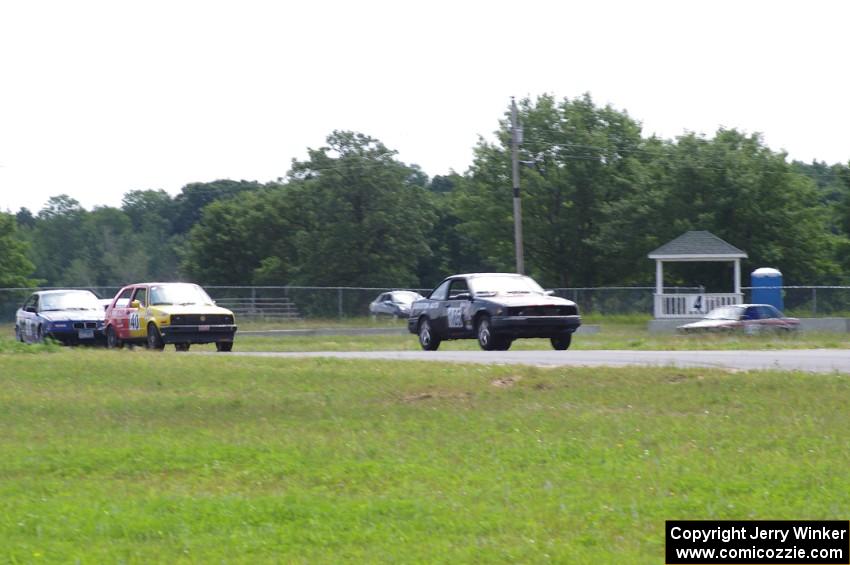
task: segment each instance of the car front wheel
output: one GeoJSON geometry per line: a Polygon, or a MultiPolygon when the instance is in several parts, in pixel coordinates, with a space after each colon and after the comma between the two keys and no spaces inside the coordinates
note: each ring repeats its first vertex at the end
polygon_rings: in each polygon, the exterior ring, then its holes
{"type": "Polygon", "coordinates": [[[572,334],[563,334],[563,335],[550,338],[551,346],[552,344],[553,349],[561,351],[566,350],[570,347],[571,343],[572,334]]]}
{"type": "Polygon", "coordinates": [[[121,341],[118,337],[114,327],[109,326],[106,331],[106,338],[107,348],[111,349],[115,349],[123,347],[123,343],[121,341]]]}
{"type": "Polygon", "coordinates": [[[438,349],[441,341],[439,337],[434,334],[429,322],[427,319],[423,319],[420,323],[418,332],[420,344],[423,350],[430,351],[434,351],[438,349]]]}
{"type": "Polygon", "coordinates": [[[479,345],[483,350],[492,351],[503,351],[508,349],[512,343],[510,339],[503,336],[498,335],[493,332],[491,322],[489,316],[485,315],[478,320],[476,333],[479,345]]]}
{"type": "Polygon", "coordinates": [[[190,348],[190,344],[188,343],[175,343],[175,350],[179,352],[184,352],[189,350],[190,348]]]}
{"type": "Polygon", "coordinates": [[[153,350],[162,351],[164,348],[164,343],[159,331],[154,323],[149,323],[147,329],[147,347],[153,350]]]}

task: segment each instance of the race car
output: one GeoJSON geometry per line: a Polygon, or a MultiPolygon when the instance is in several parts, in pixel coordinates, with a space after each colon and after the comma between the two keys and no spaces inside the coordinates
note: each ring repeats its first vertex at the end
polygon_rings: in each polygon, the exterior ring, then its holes
{"type": "Polygon", "coordinates": [[[781,332],[785,333],[797,330],[800,323],[799,319],[786,316],[772,305],[764,304],[739,304],[719,307],[712,310],[701,320],[680,326],[676,329],[681,333],[734,332],[749,334],[755,334],[767,332],[781,332]]]}
{"type": "Polygon", "coordinates": [[[191,344],[215,343],[218,351],[231,352],[237,328],[233,311],[216,306],[214,302],[199,285],[188,283],[139,283],[123,287],[116,295],[106,310],[105,332],[107,348],[119,348],[126,344],[143,344],[153,350],[162,350],[166,344],[174,344],[176,351],[188,351],[191,344]]]}
{"type": "Polygon", "coordinates": [[[575,302],[554,296],[550,291],[545,291],[529,276],[507,273],[474,273],[453,275],[445,279],[424,299],[413,303],[408,321],[408,331],[418,335],[421,347],[425,350],[437,350],[442,340],[477,338],[480,347],[485,350],[507,350],[516,338],[549,338],[553,349],[564,350],[569,348],[573,334],[582,323],[575,302]]]}
{"type": "Polygon", "coordinates": [[[32,343],[42,342],[49,337],[68,345],[84,343],[94,343],[103,339],[104,311],[97,296],[89,290],[60,289],[34,292],[16,312],[15,333],[19,341],[32,343]]]}
{"type": "Polygon", "coordinates": [[[372,316],[385,315],[396,317],[408,317],[412,303],[423,298],[419,293],[412,291],[392,291],[381,294],[372,301],[369,306],[369,311],[372,316]]]}

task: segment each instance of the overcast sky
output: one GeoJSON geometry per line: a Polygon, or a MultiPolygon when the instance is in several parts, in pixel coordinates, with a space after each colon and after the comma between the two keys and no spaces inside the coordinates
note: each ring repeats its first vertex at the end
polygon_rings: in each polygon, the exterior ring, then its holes
{"type": "Polygon", "coordinates": [[[369,133],[397,151],[402,161],[419,164],[429,176],[467,169],[479,134],[490,138],[511,98],[549,93],[572,98],[589,91],[599,105],[609,103],[643,123],[644,133],[673,138],[687,130],[712,134],[721,126],[762,133],[770,148],[786,150],[792,159],[847,163],[850,158],[850,85],[848,79],[850,1],[649,1],[609,2],[531,1],[253,1],[26,1],[0,0],[0,210],[40,209],[49,196],[66,193],[86,206],[119,205],[124,192],[136,189],[164,189],[174,195],[187,183],[223,178],[268,181],[285,175],[293,158],[302,159],[335,128],[369,133]]]}

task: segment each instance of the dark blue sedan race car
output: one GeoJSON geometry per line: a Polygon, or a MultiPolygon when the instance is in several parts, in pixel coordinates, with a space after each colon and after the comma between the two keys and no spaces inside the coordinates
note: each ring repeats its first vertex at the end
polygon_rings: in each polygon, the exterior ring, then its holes
{"type": "Polygon", "coordinates": [[[436,350],[443,340],[476,338],[483,350],[507,350],[516,338],[548,338],[556,351],[569,349],[573,333],[582,325],[577,306],[574,302],[553,295],[539,286],[534,280],[526,276],[508,273],[472,273],[455,275],[445,279],[424,299],[414,302],[408,320],[408,328],[411,333],[418,334],[421,347],[426,350],[436,350]]]}
{"type": "Polygon", "coordinates": [[[105,314],[103,306],[95,294],[87,290],[46,290],[33,293],[16,313],[15,333],[19,341],[32,343],[43,342],[48,336],[65,344],[93,343],[102,340],[105,314]]]}

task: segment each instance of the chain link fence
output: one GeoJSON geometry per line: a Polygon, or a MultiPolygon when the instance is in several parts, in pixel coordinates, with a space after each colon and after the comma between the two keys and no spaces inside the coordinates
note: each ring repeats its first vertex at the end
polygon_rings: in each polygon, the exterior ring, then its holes
{"type": "MultiPolygon", "coordinates": [[[[369,316],[369,305],[379,294],[393,290],[413,290],[426,295],[431,289],[283,286],[206,286],[206,290],[219,305],[232,309],[242,318],[259,319],[337,319],[369,316]]],[[[575,301],[583,314],[622,315],[652,313],[655,288],[651,286],[629,287],[553,288],[554,294],[575,301]]],[[[791,315],[806,317],[850,316],[850,286],[786,286],[782,289],[786,312],[791,315]]],[[[35,289],[27,288],[0,288],[0,321],[13,322],[15,312],[35,289]]],[[[121,287],[109,286],[105,287],[86,287],[102,298],[112,298],[121,287]]],[[[703,293],[702,287],[665,287],[665,293],[703,293]]],[[[745,301],[749,301],[752,287],[744,287],[745,301]]]]}

